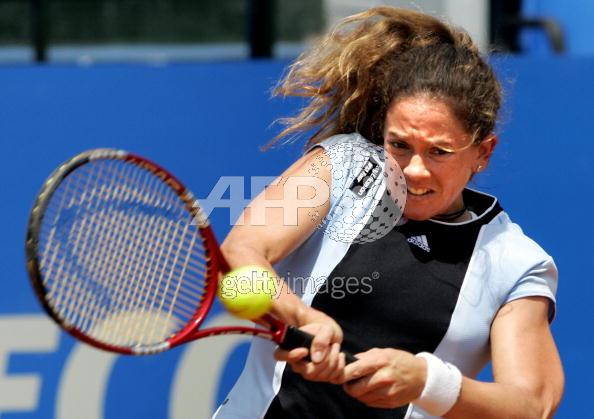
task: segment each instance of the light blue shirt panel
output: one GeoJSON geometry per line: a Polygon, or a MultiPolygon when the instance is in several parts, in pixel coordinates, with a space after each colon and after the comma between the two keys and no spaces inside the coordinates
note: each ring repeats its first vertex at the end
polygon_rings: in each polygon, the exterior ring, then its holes
{"type": "MultiPolygon", "coordinates": [[[[500,308],[509,301],[529,296],[543,296],[550,299],[552,313],[554,313],[555,297],[557,286],[557,272],[551,257],[534,242],[524,234],[519,226],[511,222],[507,214],[503,212],[481,229],[462,287],[459,299],[455,308],[448,331],[434,353],[443,360],[456,365],[464,375],[473,378],[482,370],[490,359],[490,331],[492,322],[500,308]]],[[[434,418],[412,404],[407,413],[406,419],[425,419],[434,418]]]]}

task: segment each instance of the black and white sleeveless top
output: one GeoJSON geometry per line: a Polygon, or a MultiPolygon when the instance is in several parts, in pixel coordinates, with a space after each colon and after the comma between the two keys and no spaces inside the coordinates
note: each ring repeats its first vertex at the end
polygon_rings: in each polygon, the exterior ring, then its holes
{"type": "MultiPolygon", "coordinates": [[[[413,353],[430,352],[457,366],[465,376],[475,377],[490,359],[489,337],[491,324],[500,307],[511,301],[528,296],[544,296],[550,299],[550,320],[554,314],[557,273],[553,260],[515,224],[511,222],[494,197],[469,189],[464,190],[464,202],[477,217],[463,223],[448,223],[436,221],[404,221],[369,240],[361,240],[373,223],[385,197],[385,177],[377,176],[372,179],[376,188],[368,188],[376,199],[369,199],[357,213],[359,217],[346,217],[344,209],[360,196],[354,188],[362,172],[376,165],[384,165],[383,149],[369,143],[357,133],[332,137],[318,145],[326,149],[332,162],[331,206],[328,217],[319,229],[299,248],[274,267],[305,303],[328,314],[340,324],[344,332],[344,348],[354,354],[375,347],[397,348],[413,353]]],[[[410,405],[395,409],[376,409],[368,407],[344,393],[341,386],[307,381],[273,358],[274,343],[254,338],[243,373],[215,415],[216,419],[237,418],[415,418],[431,418],[417,406],[410,405]]]]}

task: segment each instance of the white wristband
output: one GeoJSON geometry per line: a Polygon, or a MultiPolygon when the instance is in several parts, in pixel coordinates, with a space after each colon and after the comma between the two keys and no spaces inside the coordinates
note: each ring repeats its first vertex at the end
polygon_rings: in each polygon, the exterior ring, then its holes
{"type": "Polygon", "coordinates": [[[442,416],[448,412],[455,404],[460,394],[462,382],[462,375],[458,368],[451,364],[443,361],[435,355],[423,351],[415,356],[425,359],[427,363],[427,377],[425,385],[421,395],[417,400],[412,402],[421,408],[426,412],[433,416],[442,416]]]}

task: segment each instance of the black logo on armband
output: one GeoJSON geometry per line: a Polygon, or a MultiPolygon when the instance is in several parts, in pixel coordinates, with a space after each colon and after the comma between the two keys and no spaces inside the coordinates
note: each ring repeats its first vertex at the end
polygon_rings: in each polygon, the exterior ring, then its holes
{"type": "Polygon", "coordinates": [[[371,156],[364,165],[358,175],[357,175],[349,188],[357,197],[361,198],[365,197],[380,175],[382,171],[380,164],[371,156]]]}

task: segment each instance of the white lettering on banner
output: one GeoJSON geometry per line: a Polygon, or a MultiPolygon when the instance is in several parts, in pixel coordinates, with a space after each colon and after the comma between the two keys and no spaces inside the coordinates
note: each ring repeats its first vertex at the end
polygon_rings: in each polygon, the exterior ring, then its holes
{"type": "MultiPolygon", "coordinates": [[[[240,343],[249,341],[250,335],[228,335],[199,340],[198,343],[188,345],[176,368],[176,372],[173,378],[170,395],[169,419],[185,419],[210,418],[214,411],[217,393],[217,385],[220,380],[220,376],[231,352],[240,343]]],[[[226,313],[222,313],[216,316],[203,327],[214,327],[228,325],[253,325],[248,322],[243,323],[226,313]]]]}
{"type": "MultiPolygon", "coordinates": [[[[218,389],[217,384],[220,380],[230,353],[240,344],[249,341],[250,336],[234,334],[200,340],[199,343],[187,345],[177,364],[169,395],[169,419],[210,418],[214,411],[218,389]]],[[[0,417],[2,412],[30,412],[38,409],[42,378],[36,374],[6,374],[10,352],[33,353],[54,352],[58,350],[60,330],[46,315],[33,315],[0,316],[0,417]]],[[[83,343],[76,343],[67,358],[56,390],[55,419],[104,419],[105,399],[113,368],[120,355],[98,350],[83,343]]],[[[227,325],[251,325],[246,321],[239,321],[226,313],[221,313],[212,317],[203,327],[213,327],[227,325]]]]}
{"type": "Polygon", "coordinates": [[[71,352],[64,368],[60,382],[55,409],[57,419],[103,419],[104,400],[111,372],[118,355],[96,349],[83,343],[78,343],[71,352]]]}
{"type": "Polygon", "coordinates": [[[56,350],[59,342],[59,331],[56,325],[44,315],[2,315],[0,319],[0,412],[33,411],[37,409],[39,398],[39,391],[41,387],[41,378],[36,374],[7,375],[8,357],[11,352],[29,353],[52,352],[56,350]]]}

